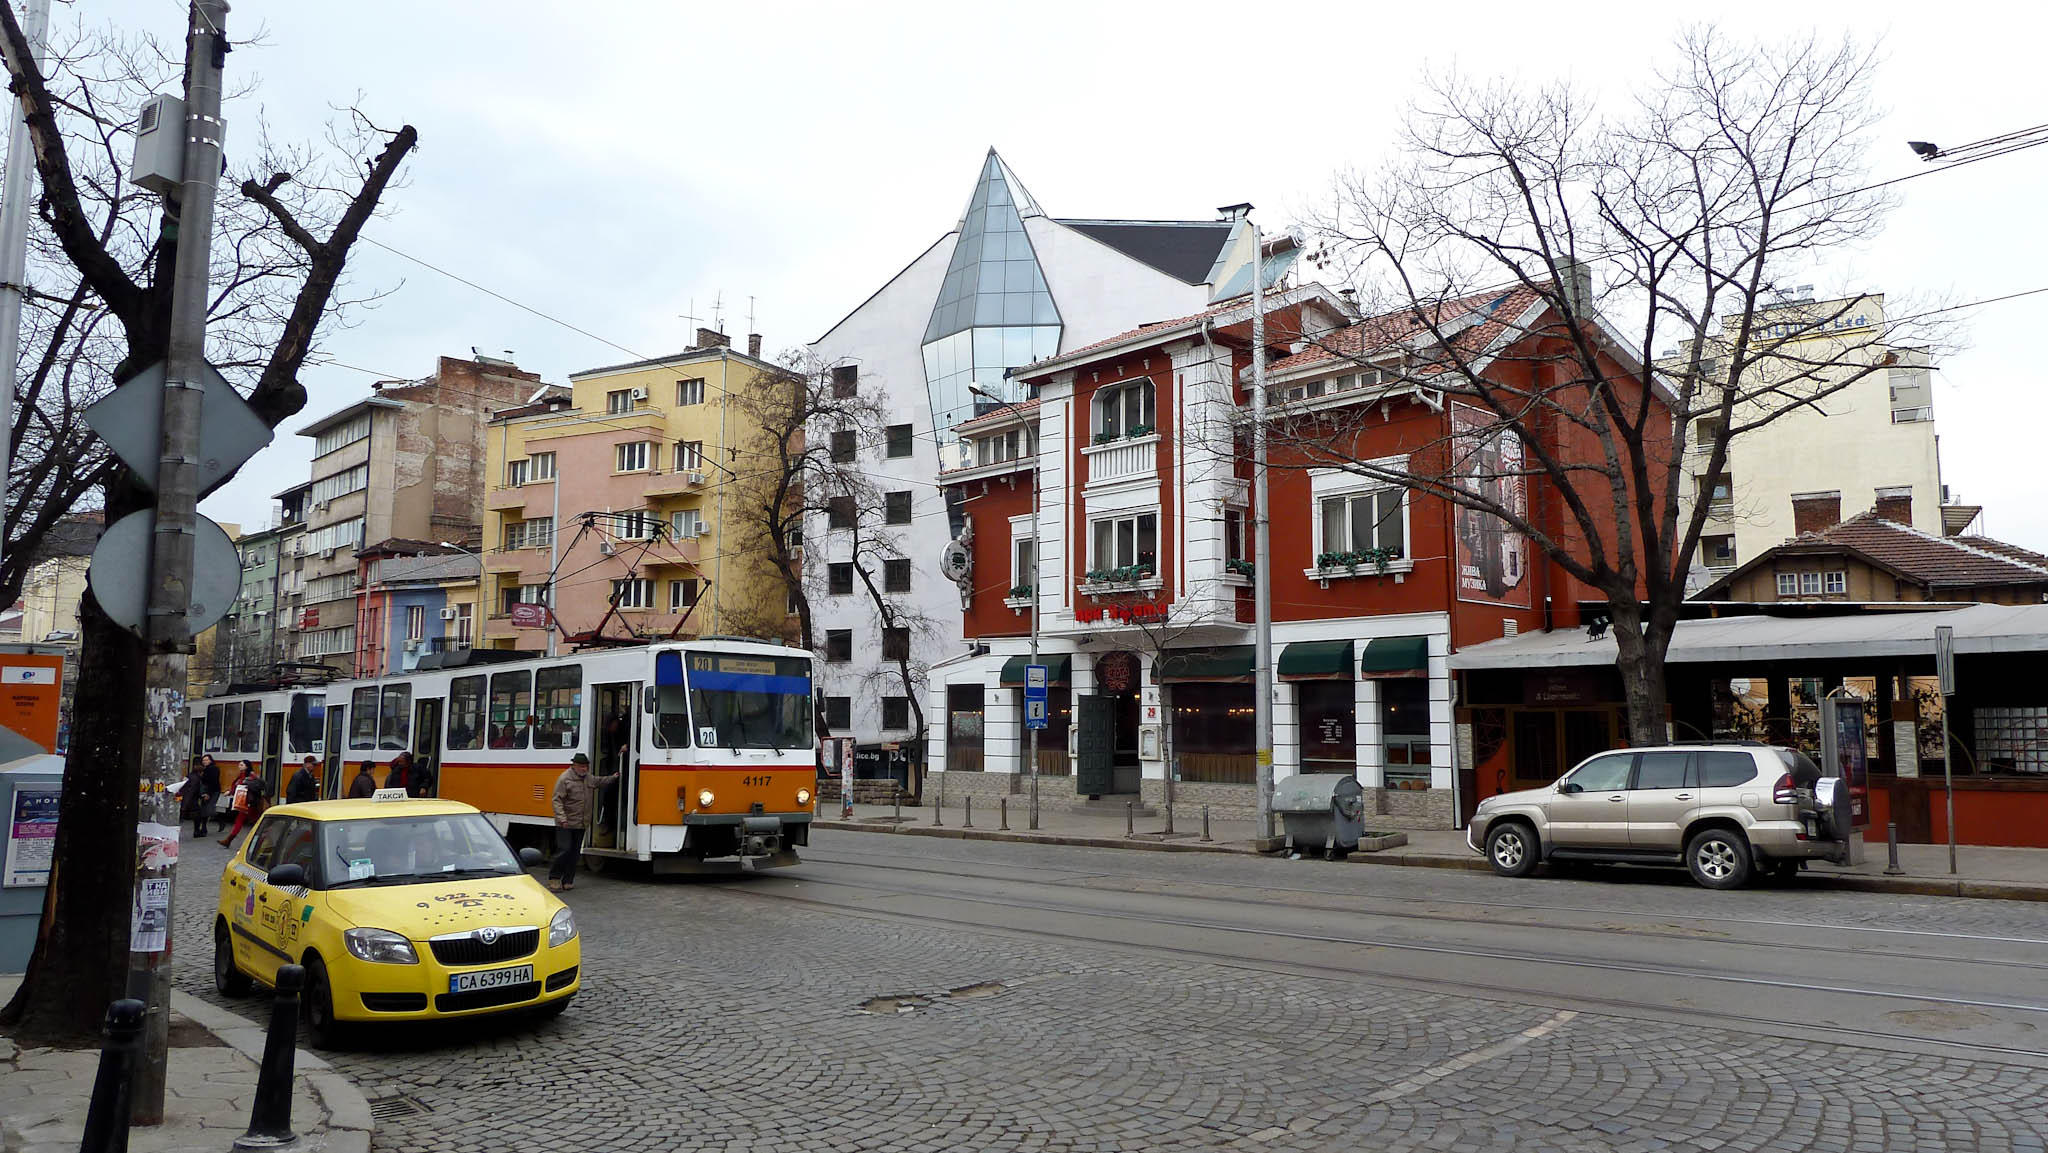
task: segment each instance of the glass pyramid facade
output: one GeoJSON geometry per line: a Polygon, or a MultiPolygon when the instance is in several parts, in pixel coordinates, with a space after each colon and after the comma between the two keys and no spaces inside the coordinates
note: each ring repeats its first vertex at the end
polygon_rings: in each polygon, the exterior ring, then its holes
{"type": "Polygon", "coordinates": [[[991,395],[1014,401],[1024,399],[1023,389],[1005,380],[1005,371],[1057,353],[1062,329],[1060,316],[1025,230],[1024,219],[1043,214],[992,149],[959,225],[959,236],[922,343],[926,380],[942,467],[956,467],[966,461],[952,431],[958,423],[999,406],[971,391],[976,387],[991,395]]]}

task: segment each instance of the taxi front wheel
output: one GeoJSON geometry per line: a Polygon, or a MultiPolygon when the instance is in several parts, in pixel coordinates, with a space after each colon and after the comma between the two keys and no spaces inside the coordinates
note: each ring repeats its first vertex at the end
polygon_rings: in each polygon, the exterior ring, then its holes
{"type": "Polygon", "coordinates": [[[317,954],[308,952],[302,962],[307,973],[302,1001],[302,1015],[310,1042],[315,1048],[330,1049],[338,1046],[342,1033],[342,1026],[335,1020],[331,985],[325,965],[317,954]]]}
{"type": "Polygon", "coordinates": [[[245,997],[251,992],[252,980],[235,966],[229,928],[225,921],[217,919],[214,931],[214,955],[213,960],[214,978],[217,992],[224,997],[235,998],[245,997]]]}

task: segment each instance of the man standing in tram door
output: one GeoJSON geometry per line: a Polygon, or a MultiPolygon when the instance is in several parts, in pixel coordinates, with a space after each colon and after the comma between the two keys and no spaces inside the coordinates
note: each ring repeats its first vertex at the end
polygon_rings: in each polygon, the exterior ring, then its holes
{"type": "Polygon", "coordinates": [[[286,802],[293,804],[319,800],[320,788],[318,773],[318,759],[309,753],[304,759],[301,766],[288,782],[286,788],[286,802]]]}
{"type": "Polygon", "coordinates": [[[571,757],[569,767],[559,776],[553,791],[553,811],[557,828],[557,854],[549,872],[549,889],[558,891],[573,890],[576,869],[595,807],[595,794],[598,789],[618,778],[616,773],[599,776],[592,776],[588,755],[578,752],[571,757]]]}

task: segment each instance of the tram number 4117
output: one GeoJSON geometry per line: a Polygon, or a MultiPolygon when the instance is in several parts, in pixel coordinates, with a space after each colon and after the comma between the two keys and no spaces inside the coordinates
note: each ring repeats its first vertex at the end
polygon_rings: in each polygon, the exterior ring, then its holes
{"type": "Polygon", "coordinates": [[[766,786],[772,784],[772,777],[765,775],[760,775],[756,776],[747,776],[742,779],[743,786],[766,786]]]}

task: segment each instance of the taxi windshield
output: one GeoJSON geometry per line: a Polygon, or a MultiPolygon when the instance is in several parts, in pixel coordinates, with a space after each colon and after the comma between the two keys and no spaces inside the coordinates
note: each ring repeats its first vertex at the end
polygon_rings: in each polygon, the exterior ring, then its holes
{"type": "Polygon", "coordinates": [[[330,888],[410,883],[490,875],[509,875],[524,871],[502,836],[478,813],[450,813],[429,815],[380,817],[322,823],[327,875],[336,879],[330,888]]]}

